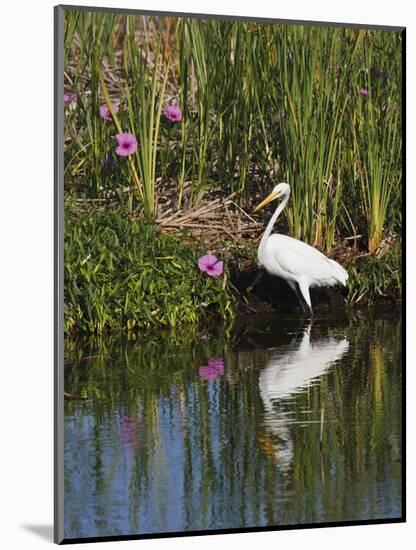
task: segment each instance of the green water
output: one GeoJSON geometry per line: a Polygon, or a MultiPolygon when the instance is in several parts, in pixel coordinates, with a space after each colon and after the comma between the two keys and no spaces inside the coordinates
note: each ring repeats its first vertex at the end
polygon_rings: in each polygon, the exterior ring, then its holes
{"type": "Polygon", "coordinates": [[[401,517],[401,409],[402,381],[400,316],[392,310],[376,314],[367,312],[340,319],[317,319],[312,326],[295,319],[270,318],[243,322],[229,339],[223,335],[183,333],[179,336],[153,336],[146,342],[113,338],[100,342],[68,343],[65,370],[65,391],[89,398],[65,401],[65,538],[70,538],[377,519],[401,517]]]}

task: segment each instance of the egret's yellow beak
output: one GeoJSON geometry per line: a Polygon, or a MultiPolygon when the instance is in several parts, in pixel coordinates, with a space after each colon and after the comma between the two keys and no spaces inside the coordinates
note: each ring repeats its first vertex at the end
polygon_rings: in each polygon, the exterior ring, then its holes
{"type": "Polygon", "coordinates": [[[272,192],[269,196],[262,201],[254,210],[253,213],[257,212],[259,210],[275,199],[279,197],[281,194],[281,192],[272,192]]]}

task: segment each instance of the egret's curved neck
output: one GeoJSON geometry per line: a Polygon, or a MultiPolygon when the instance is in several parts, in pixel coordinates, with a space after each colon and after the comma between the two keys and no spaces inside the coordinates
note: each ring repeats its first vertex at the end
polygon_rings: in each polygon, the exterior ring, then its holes
{"type": "Polygon", "coordinates": [[[268,224],[260,242],[258,253],[258,257],[260,262],[262,262],[262,256],[267,240],[270,235],[277,220],[279,216],[284,209],[289,199],[290,193],[287,193],[284,198],[275,211],[268,224]]]}

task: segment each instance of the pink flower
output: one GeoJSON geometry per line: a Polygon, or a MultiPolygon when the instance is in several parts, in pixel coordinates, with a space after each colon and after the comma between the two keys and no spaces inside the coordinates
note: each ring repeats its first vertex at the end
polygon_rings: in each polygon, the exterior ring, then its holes
{"type": "Polygon", "coordinates": [[[76,103],[78,98],[78,94],[74,93],[64,93],[64,97],[63,95],[64,101],[64,105],[66,105],[72,103],[76,103]]]}
{"type": "Polygon", "coordinates": [[[130,133],[122,133],[116,135],[116,139],[118,143],[118,146],[115,151],[117,155],[124,156],[128,156],[132,154],[137,150],[138,146],[138,142],[135,136],[130,133]]]}
{"type": "Polygon", "coordinates": [[[208,253],[200,258],[198,261],[198,266],[201,271],[206,272],[210,276],[220,276],[223,272],[223,261],[218,260],[214,255],[208,253]]]}
{"type": "Polygon", "coordinates": [[[165,105],[163,110],[164,114],[167,118],[173,122],[180,122],[182,119],[182,113],[180,107],[175,105],[165,105]]]}
{"type": "Polygon", "coordinates": [[[208,365],[202,366],[199,369],[199,375],[201,379],[206,380],[211,380],[220,376],[224,375],[224,362],[222,358],[217,357],[213,357],[208,360],[208,365]]]}
{"type": "Polygon", "coordinates": [[[368,90],[366,88],[363,88],[359,89],[359,94],[363,97],[367,97],[368,95],[368,90]]]}
{"type": "MultiPolygon", "coordinates": [[[[99,111],[102,118],[107,121],[111,122],[112,120],[112,116],[110,111],[106,104],[104,104],[100,106],[99,111]]],[[[112,103],[113,109],[116,114],[119,110],[119,105],[116,103],[112,103]]]]}
{"type": "Polygon", "coordinates": [[[120,419],[120,439],[122,447],[126,451],[132,451],[140,449],[141,439],[141,434],[142,426],[141,419],[136,416],[122,416],[120,419]]]}

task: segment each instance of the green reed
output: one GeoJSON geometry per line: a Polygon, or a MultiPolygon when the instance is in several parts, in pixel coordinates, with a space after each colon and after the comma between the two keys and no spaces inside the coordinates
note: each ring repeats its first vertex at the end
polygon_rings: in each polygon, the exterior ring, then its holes
{"type": "Polygon", "coordinates": [[[66,88],[78,94],[76,109],[67,109],[65,122],[66,160],[66,175],[65,184],[70,188],[72,183],[78,184],[81,180],[88,193],[95,192],[101,189],[108,175],[104,164],[103,159],[110,146],[110,134],[107,127],[99,115],[99,108],[102,101],[99,94],[99,68],[103,57],[113,60],[117,43],[116,39],[120,23],[120,18],[113,15],[96,13],[83,13],[68,11],[66,15],[66,22],[64,42],[64,55],[66,75],[66,88]],[[71,68],[69,72],[67,65],[71,68]]]}
{"type": "Polygon", "coordinates": [[[213,49],[217,65],[216,72],[220,77],[216,82],[215,96],[216,100],[216,108],[219,118],[219,126],[217,136],[217,140],[219,172],[229,181],[230,190],[240,193],[245,189],[250,165],[250,152],[255,126],[255,116],[257,112],[256,95],[256,72],[255,67],[256,43],[254,29],[247,24],[234,24],[223,23],[221,26],[217,25],[217,40],[213,49]],[[226,55],[221,51],[226,43],[226,55]]]}
{"type": "Polygon", "coordinates": [[[191,151],[188,170],[186,170],[186,155],[184,155],[182,173],[195,174],[195,188],[198,196],[207,188],[218,187],[225,188],[240,195],[248,190],[250,182],[250,169],[266,159],[266,174],[269,167],[267,163],[270,158],[270,145],[273,141],[268,134],[265,121],[266,115],[264,102],[267,79],[264,74],[264,64],[268,59],[267,44],[263,38],[262,30],[259,25],[211,21],[181,20],[178,31],[179,53],[179,87],[188,125],[182,129],[187,137],[185,146],[191,151]]]}
{"type": "Polygon", "coordinates": [[[285,180],[292,185],[292,199],[287,211],[289,231],[292,235],[329,252],[337,239],[359,232],[363,234],[370,252],[376,251],[387,228],[400,229],[401,145],[401,39],[399,33],[297,25],[274,25],[207,20],[122,16],[67,11],[65,32],[65,61],[68,65],[66,87],[80,94],[77,108],[66,112],[66,189],[94,196],[106,187],[134,186],[140,207],[149,219],[156,216],[159,189],[156,181],[170,179],[177,187],[177,208],[188,207],[218,189],[226,193],[235,192],[238,200],[250,208],[255,194],[267,192],[274,183],[285,180]],[[112,169],[102,160],[115,146],[114,134],[121,129],[135,133],[140,145],[138,151],[129,160],[116,158],[112,169]],[[183,115],[179,132],[171,132],[162,113],[163,104],[173,99],[180,105],[183,115]],[[99,116],[99,105],[120,101],[120,112],[113,116],[114,124],[105,123],[99,116]],[[183,201],[186,190],[191,191],[187,201],[183,201]]]}
{"type": "Polygon", "coordinates": [[[292,184],[293,193],[292,208],[288,215],[290,228],[294,236],[329,251],[334,243],[334,226],[338,213],[342,184],[338,168],[342,150],[342,130],[348,98],[347,83],[352,64],[358,53],[362,39],[362,34],[328,28],[318,28],[298,26],[286,26],[275,29],[273,45],[277,59],[275,72],[276,92],[281,95],[282,107],[279,113],[279,137],[281,141],[281,170],[285,180],[292,184]]]}
{"type": "Polygon", "coordinates": [[[152,217],[156,214],[157,194],[155,186],[156,174],[156,165],[159,148],[159,129],[165,90],[169,71],[170,59],[164,65],[161,47],[162,33],[157,30],[152,21],[146,22],[142,17],[142,41],[138,44],[137,37],[137,19],[133,16],[129,16],[127,20],[127,30],[124,47],[124,67],[126,80],[124,88],[127,105],[130,127],[139,140],[140,145],[137,154],[139,174],[143,185],[143,192],[140,196],[146,212],[152,217]],[[156,50],[151,53],[149,45],[156,45],[156,50]],[[153,68],[149,65],[148,60],[153,56],[153,68]]]}
{"type": "MultiPolygon", "coordinates": [[[[354,74],[355,93],[348,107],[349,124],[351,135],[348,145],[351,151],[350,159],[352,166],[350,174],[353,178],[355,189],[359,188],[361,208],[366,225],[368,249],[371,253],[375,252],[381,243],[386,222],[392,227],[394,220],[387,220],[390,203],[400,197],[402,180],[401,167],[402,162],[401,121],[401,66],[396,57],[401,51],[401,37],[397,34],[379,33],[367,33],[362,53],[362,66],[354,74]],[[357,90],[366,95],[357,94],[357,90]]],[[[398,203],[397,213],[401,209],[398,203]]]]}
{"type": "Polygon", "coordinates": [[[209,59],[212,54],[206,46],[207,34],[206,30],[207,22],[193,19],[183,19],[178,28],[178,40],[180,45],[179,70],[182,100],[184,105],[191,99],[191,107],[187,109],[189,126],[185,129],[188,139],[191,144],[191,166],[189,171],[191,175],[191,204],[198,200],[207,184],[207,166],[208,148],[210,143],[212,103],[213,99],[213,85],[215,78],[213,71],[213,66],[209,59]],[[191,112],[196,108],[196,113],[191,112]]]}

